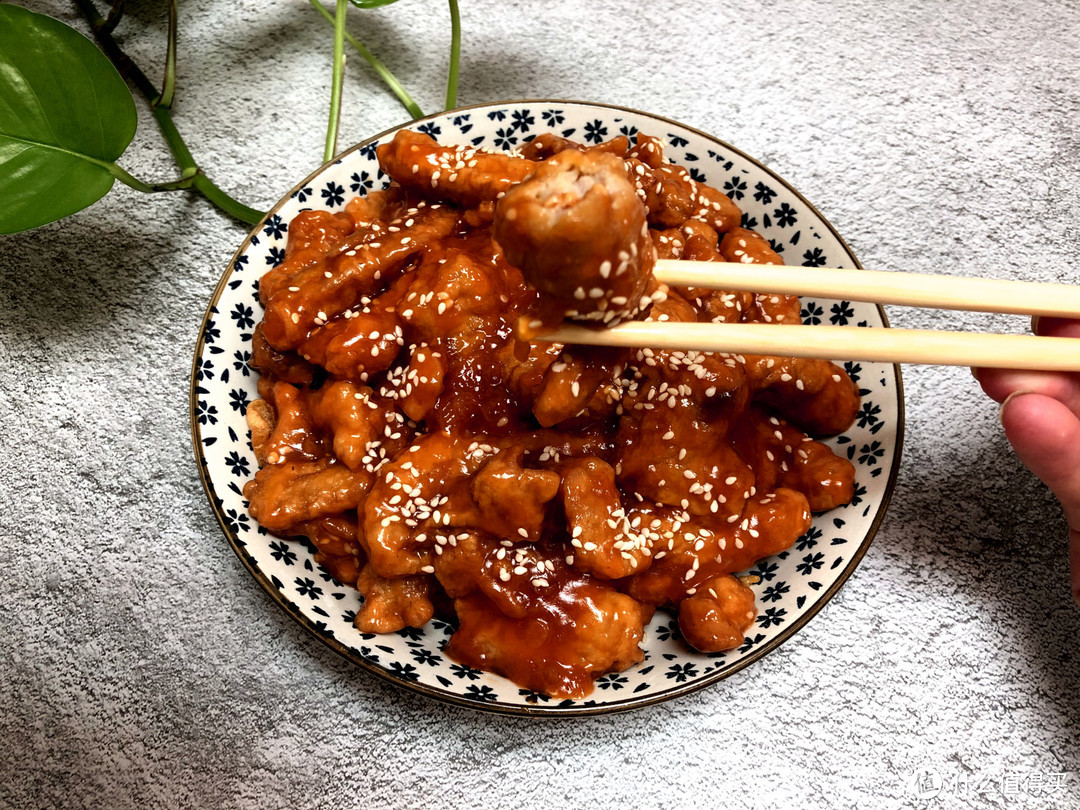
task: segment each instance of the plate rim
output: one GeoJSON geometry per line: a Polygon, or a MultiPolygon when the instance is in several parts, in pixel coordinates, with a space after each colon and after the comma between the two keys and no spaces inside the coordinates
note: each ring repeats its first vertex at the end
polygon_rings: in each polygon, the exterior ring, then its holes
{"type": "MultiPolygon", "coordinates": [[[[399,679],[356,654],[336,638],[320,633],[312,621],[281,593],[255,563],[226,521],[213,483],[209,478],[197,413],[197,367],[205,347],[205,331],[228,282],[233,266],[266,222],[315,177],[353,153],[393,132],[459,113],[512,105],[539,104],[597,108],[632,114],[683,129],[722,146],[772,177],[806,206],[836,240],[858,269],[864,269],[849,245],[830,222],[798,189],[756,158],[716,136],[674,119],[621,105],[568,99],[544,99],[522,98],[474,104],[434,113],[390,127],[357,143],[323,163],[283,195],[250,230],[228,262],[213,289],[199,326],[189,376],[189,413],[192,447],[202,486],[214,516],[234,553],[271,599],[289,614],[303,629],[346,660],[390,684],[448,704],[486,713],[542,718],[598,716],[641,709],[674,700],[707,688],[745,669],[791,639],[830,602],[856,570],[872,544],[883,521],[896,486],[903,453],[905,430],[905,401],[900,364],[892,364],[897,400],[895,454],[877,511],[857,552],[849,559],[840,574],[813,605],[782,632],[735,663],[704,678],[671,689],[660,694],[589,706],[560,707],[556,705],[519,706],[478,701],[443,691],[426,684],[399,679]]],[[[878,303],[877,310],[884,328],[891,328],[884,308],[878,303]]]]}

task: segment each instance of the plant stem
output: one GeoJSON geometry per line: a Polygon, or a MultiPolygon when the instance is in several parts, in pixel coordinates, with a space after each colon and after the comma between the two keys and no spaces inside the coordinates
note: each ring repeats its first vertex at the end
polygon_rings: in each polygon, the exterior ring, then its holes
{"type": "Polygon", "coordinates": [[[337,152],[337,141],[340,118],[341,101],[344,67],[344,29],[347,6],[347,0],[336,0],[336,5],[334,21],[334,31],[332,77],[331,97],[326,139],[323,161],[329,162],[337,152]]]}
{"type": "Polygon", "coordinates": [[[195,162],[173,121],[169,109],[164,106],[154,106],[154,102],[161,95],[137,65],[121,50],[112,36],[105,20],[100,15],[91,0],[72,0],[89,24],[97,42],[116,67],[122,76],[132,83],[151,105],[151,110],[178,165],[185,177],[192,175],[191,186],[224,212],[249,225],[255,225],[265,214],[248,207],[231,197],[209,180],[195,162]]]}
{"type": "Polygon", "coordinates": [[[113,31],[122,17],[124,12],[124,0],[114,0],[109,12],[108,17],[103,23],[103,29],[107,32],[113,31]]]}
{"type": "Polygon", "coordinates": [[[151,193],[189,188],[194,185],[195,174],[191,174],[176,181],[166,183],[148,184],[136,178],[125,170],[115,163],[110,163],[106,167],[113,176],[130,187],[141,192],[151,193]]]}
{"type": "Polygon", "coordinates": [[[169,0],[169,21],[167,45],[166,60],[161,94],[153,105],[171,109],[175,93],[178,20],[176,0],[169,0]]]}
{"type": "Polygon", "coordinates": [[[460,17],[457,0],[449,0],[452,29],[450,60],[448,71],[447,86],[445,109],[454,109],[457,105],[457,88],[461,46],[461,30],[460,17]]]}
{"type": "MultiPolygon", "coordinates": [[[[404,88],[393,74],[370,50],[354,37],[346,32],[345,39],[377,73],[384,83],[394,94],[414,119],[422,117],[424,114],[412,97],[406,92],[404,88]]],[[[309,0],[310,4],[328,21],[333,23],[335,18],[316,0],[309,0]]]]}

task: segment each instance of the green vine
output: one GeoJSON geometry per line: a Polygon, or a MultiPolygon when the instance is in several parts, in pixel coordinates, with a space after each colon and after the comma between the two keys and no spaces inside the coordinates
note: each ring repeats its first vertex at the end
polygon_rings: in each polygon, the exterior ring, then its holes
{"type": "MultiPolygon", "coordinates": [[[[104,16],[92,0],[71,0],[87,23],[99,50],[71,28],[50,17],[0,1],[0,86],[0,185],[5,188],[5,205],[0,207],[0,233],[12,233],[46,224],[81,210],[107,193],[116,180],[140,192],[193,190],[228,215],[250,226],[260,221],[265,214],[238,201],[210,179],[192,155],[173,118],[172,110],[177,90],[178,3],[168,0],[168,28],[162,81],[159,89],[119,45],[113,33],[124,18],[125,0],[114,0],[104,16]],[[145,99],[180,172],[179,179],[152,184],[136,177],[116,163],[134,136],[137,118],[129,87],[145,99]]],[[[425,114],[394,75],[364,44],[346,30],[348,4],[367,10],[391,4],[396,0],[336,0],[333,15],[317,0],[308,1],[333,27],[331,95],[323,159],[329,161],[337,151],[341,116],[346,42],[354,48],[415,120],[425,114]]],[[[449,0],[451,37],[444,108],[456,107],[461,50],[461,24],[457,0],[449,0]]]]}

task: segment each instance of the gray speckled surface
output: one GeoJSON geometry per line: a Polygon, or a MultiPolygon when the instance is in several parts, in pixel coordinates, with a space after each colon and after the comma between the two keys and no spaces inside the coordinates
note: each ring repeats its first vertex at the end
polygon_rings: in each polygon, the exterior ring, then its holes
{"type": "MultiPolygon", "coordinates": [[[[205,501],[189,445],[187,392],[191,350],[210,291],[245,231],[197,199],[174,195],[147,197],[120,187],[88,211],[57,225],[0,240],[0,409],[7,462],[0,487],[0,531],[7,561],[0,585],[0,807],[455,807],[642,806],[828,808],[1080,806],[1079,612],[1068,597],[1061,513],[1044,489],[1017,464],[998,429],[995,412],[965,369],[906,368],[907,438],[902,472],[887,518],[861,567],[835,599],[789,644],[717,686],[669,704],[608,718],[538,723],[453,709],[393,688],[335,657],[273,605],[231,552],[205,501]],[[936,799],[918,799],[909,782],[915,768],[933,768],[944,782],[936,799]],[[1050,793],[1047,782],[1063,772],[1069,787],[1050,793]]],[[[637,107],[710,131],[766,163],[800,189],[834,224],[868,267],[1068,281],[1080,277],[1079,8],[1066,2],[656,2],[628,14],[620,2],[534,4],[462,0],[464,43],[460,103],[520,97],[580,98],[637,107]]],[[[320,163],[328,85],[329,29],[304,2],[183,2],[178,124],[207,171],[251,205],[268,206],[320,163]]],[[[444,3],[407,0],[377,11],[352,13],[353,29],[390,63],[426,110],[440,105],[448,35],[444,3]]],[[[356,58],[346,79],[342,145],[403,121],[403,111],[356,58]]],[[[156,2],[132,2],[121,33],[130,52],[157,77],[163,21],[156,2]]],[[[892,309],[893,325],[1022,331],[1020,319],[892,309]]],[[[142,127],[123,164],[138,176],[165,180],[175,173],[144,109],[142,127]]],[[[57,1],[26,3],[71,21],[71,5],[57,1]]]]}

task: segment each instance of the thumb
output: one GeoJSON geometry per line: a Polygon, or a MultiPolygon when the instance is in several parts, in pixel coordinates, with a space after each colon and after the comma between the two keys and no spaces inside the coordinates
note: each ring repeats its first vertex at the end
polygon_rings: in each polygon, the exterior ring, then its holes
{"type": "Polygon", "coordinates": [[[1059,400],[1041,394],[1019,391],[1010,395],[1002,404],[1000,414],[1005,433],[1021,462],[1043,481],[1060,501],[1070,529],[1070,562],[1074,598],[1080,603],[1080,418],[1059,400]]]}

